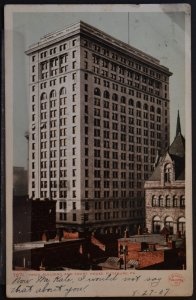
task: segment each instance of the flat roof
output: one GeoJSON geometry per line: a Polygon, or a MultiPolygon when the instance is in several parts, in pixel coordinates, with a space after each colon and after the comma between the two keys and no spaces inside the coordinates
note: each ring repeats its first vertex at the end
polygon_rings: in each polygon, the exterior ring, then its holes
{"type": "Polygon", "coordinates": [[[116,38],[97,28],[82,21],[66,26],[64,29],[49,33],[44,35],[38,42],[31,45],[29,47],[25,52],[28,56],[29,55],[34,52],[41,50],[46,47],[50,46],[63,40],[78,34],[83,34],[89,37],[94,37],[97,41],[101,41],[110,46],[116,47],[116,49],[124,52],[125,50],[129,55],[133,55],[137,59],[150,63],[159,68],[164,72],[168,74],[168,75],[172,75],[168,68],[160,64],[160,60],[146,53],[141,50],[134,47],[116,38]]]}
{"type": "Polygon", "coordinates": [[[46,245],[58,244],[62,244],[68,242],[72,242],[84,240],[84,238],[77,238],[75,239],[64,239],[60,241],[56,240],[42,241],[36,241],[21,243],[14,244],[14,251],[17,252],[27,250],[31,250],[35,249],[42,248],[46,245]]]}
{"type": "Polygon", "coordinates": [[[126,242],[124,241],[131,242],[139,242],[137,243],[145,242],[150,244],[163,243],[165,241],[165,237],[163,235],[157,234],[146,234],[142,235],[134,235],[127,238],[121,238],[117,240],[119,241],[126,242]]]}

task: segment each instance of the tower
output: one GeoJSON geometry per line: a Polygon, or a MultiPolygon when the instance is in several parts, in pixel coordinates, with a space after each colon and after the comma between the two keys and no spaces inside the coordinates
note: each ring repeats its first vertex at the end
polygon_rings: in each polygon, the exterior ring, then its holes
{"type": "Polygon", "coordinates": [[[180,120],[179,109],[178,112],[177,119],[176,132],[176,136],[180,133],[181,135],[181,125],[180,120]]]}
{"type": "Polygon", "coordinates": [[[30,73],[30,113],[29,188],[30,197],[43,199],[51,198],[57,201],[57,221],[59,225],[71,228],[81,227],[85,216],[85,224],[95,230],[123,231],[127,226],[131,228],[143,225],[144,217],[144,182],[151,174],[157,150],[161,153],[169,144],[169,78],[172,73],[155,58],[133,47],[114,38],[102,31],[83,22],[68,26],[63,30],[48,34],[42,38],[38,43],[30,46],[26,53],[29,57],[30,73]]]}

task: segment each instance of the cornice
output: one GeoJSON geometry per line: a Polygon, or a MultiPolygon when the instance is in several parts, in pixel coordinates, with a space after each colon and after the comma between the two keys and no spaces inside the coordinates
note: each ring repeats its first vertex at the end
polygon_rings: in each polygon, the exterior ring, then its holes
{"type": "Polygon", "coordinates": [[[26,54],[29,55],[35,52],[39,51],[52,45],[77,35],[84,35],[88,38],[90,38],[104,44],[108,47],[113,48],[122,53],[126,55],[130,55],[136,59],[143,61],[143,62],[151,65],[155,68],[159,69],[163,72],[170,76],[172,75],[168,68],[161,65],[159,60],[144,52],[126,43],[121,41],[102,31],[82,21],[77,22],[79,23],[72,24],[66,27],[62,30],[59,30],[45,35],[41,38],[39,42],[31,45],[28,50],[25,51],[26,54]]]}

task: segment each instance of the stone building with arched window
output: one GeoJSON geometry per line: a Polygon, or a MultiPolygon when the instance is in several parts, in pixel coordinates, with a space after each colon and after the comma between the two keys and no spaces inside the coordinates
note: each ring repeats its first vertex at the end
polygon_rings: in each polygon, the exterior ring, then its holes
{"type": "Polygon", "coordinates": [[[185,140],[181,132],[179,113],[178,114],[176,134],[173,142],[162,157],[157,155],[157,157],[154,170],[150,178],[146,181],[144,186],[145,190],[146,210],[146,227],[150,233],[160,233],[163,228],[167,228],[170,234],[177,234],[175,233],[184,234],[185,232],[185,140]]]}

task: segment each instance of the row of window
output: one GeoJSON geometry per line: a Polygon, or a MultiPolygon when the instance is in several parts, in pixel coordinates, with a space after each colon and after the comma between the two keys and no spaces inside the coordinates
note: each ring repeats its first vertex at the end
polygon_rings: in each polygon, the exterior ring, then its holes
{"type": "MultiPolygon", "coordinates": [[[[120,62],[120,63],[125,65],[136,69],[137,70],[142,71],[147,74],[149,74],[154,77],[167,81],[168,77],[159,73],[150,68],[146,65],[142,65],[137,61],[130,60],[130,57],[129,59],[114,52],[102,47],[99,45],[93,43],[92,45],[91,42],[86,40],[83,40],[82,43],[83,46],[87,47],[91,50],[93,50],[102,55],[108,57],[113,58],[111,59],[117,61],[115,62],[120,62]]],[[[93,56],[96,57],[96,55],[93,56]]]]}
{"type": "Polygon", "coordinates": [[[155,207],[184,207],[185,205],[185,197],[183,196],[177,197],[179,196],[173,195],[175,196],[168,195],[165,197],[161,196],[157,197],[158,196],[152,196],[152,206],[155,207]]]}
{"type": "MultiPolygon", "coordinates": [[[[112,88],[117,91],[119,90],[120,91],[123,93],[127,93],[127,85],[130,87],[134,88],[139,91],[136,92],[136,96],[139,98],[141,98],[142,93],[140,92],[141,90],[146,93],[153,95],[157,97],[162,97],[166,99],[168,98],[168,94],[169,93],[158,90],[153,87],[148,86],[144,85],[143,84],[138,82],[134,82],[131,80],[127,80],[127,82],[126,83],[124,77],[119,77],[119,80],[118,80],[116,75],[115,74],[111,74],[111,79],[116,81],[117,83],[115,83],[112,83],[112,88]],[[118,83],[124,84],[125,85],[119,87],[118,83]]],[[[101,75],[102,76],[108,79],[109,77],[109,72],[104,70],[103,69],[100,73],[100,69],[97,67],[93,67],[93,72],[99,76],[101,75]]],[[[145,95],[145,100],[148,100],[148,95],[145,95]]],[[[129,92],[131,91],[129,88],[129,92]]]]}
{"type": "MultiPolygon", "coordinates": [[[[143,212],[139,210],[135,211],[129,211],[131,212],[124,211],[120,212],[116,211],[112,212],[97,213],[96,212],[94,216],[95,220],[101,220],[103,217],[103,220],[116,219],[120,218],[119,217],[123,218],[132,217],[141,217],[143,216],[143,212]]],[[[66,221],[67,219],[67,213],[59,213],[59,219],[62,221],[66,221]]],[[[73,213],[72,216],[72,221],[77,221],[77,217],[75,213],[73,213]]],[[[85,212],[85,221],[88,221],[89,219],[88,213],[87,215],[85,212]]]]}
{"type": "MultiPolygon", "coordinates": [[[[112,202],[105,201],[103,202],[95,202],[94,205],[94,209],[97,210],[104,208],[105,209],[117,208],[121,208],[124,209],[129,207],[131,208],[140,207],[142,206],[142,202],[140,201],[129,200],[131,201],[123,200],[121,201],[117,200],[116,200],[112,202]]],[[[62,210],[66,210],[67,208],[67,203],[63,201],[59,201],[59,209],[62,210]]],[[[88,202],[85,202],[84,205],[85,210],[89,210],[90,208],[90,206],[88,202]]],[[[72,202],[72,210],[76,210],[76,202],[72,202]]]]}
{"type": "MultiPolygon", "coordinates": [[[[137,191],[135,190],[129,190],[128,192],[124,191],[119,192],[118,190],[113,190],[112,197],[112,198],[117,199],[122,198],[120,199],[125,198],[132,198],[137,197],[139,200],[139,198],[143,198],[144,197],[144,193],[141,189],[137,189],[137,191]]],[[[102,198],[110,198],[108,192],[109,191],[104,191],[104,194],[102,198]]],[[[89,197],[89,191],[87,190],[85,190],[85,198],[88,199],[89,197]]]]}
{"type": "MultiPolygon", "coordinates": [[[[113,79],[116,79],[116,75],[118,75],[121,77],[119,77],[121,82],[124,83],[124,79],[127,75],[127,78],[130,78],[135,80],[140,81],[145,84],[147,84],[154,87],[158,89],[162,86],[162,83],[160,81],[154,80],[149,77],[146,76],[139,73],[134,72],[132,69],[123,68],[122,65],[115,64],[111,62],[110,61],[97,56],[94,56],[93,58],[93,62],[100,67],[103,67],[107,69],[110,67],[110,70],[115,72],[113,75],[113,79]],[[121,76],[122,74],[123,76],[122,78],[121,76]]],[[[164,87],[166,91],[167,90],[167,86],[166,83],[164,87]]],[[[97,83],[99,84],[99,80],[97,83]]]]}
{"type": "MultiPolygon", "coordinates": [[[[67,219],[67,214],[65,213],[59,213],[59,217],[60,221],[66,221],[67,219]]],[[[77,221],[77,217],[76,213],[73,213],[72,216],[72,221],[77,221]]]]}
{"type": "MultiPolygon", "coordinates": [[[[58,46],[48,49],[50,50],[45,50],[41,52],[40,53],[40,57],[41,59],[47,57],[49,55],[53,55],[57,53],[57,51],[63,51],[67,49],[68,49],[69,45],[71,47],[75,47],[76,45],[76,41],[78,40],[74,39],[68,42],[61,44],[57,47],[58,46]]],[[[33,63],[34,61],[35,63],[36,56],[34,55],[33,54],[31,59],[33,63]]]]}
{"type": "Polygon", "coordinates": [[[171,216],[168,216],[162,220],[161,219],[159,216],[154,216],[152,220],[152,232],[155,233],[160,233],[161,231],[164,227],[168,229],[169,234],[173,234],[174,232],[174,224],[178,225],[177,226],[177,232],[184,234],[185,233],[186,221],[184,217],[179,217],[175,222],[171,216]]]}
{"type": "MultiPolygon", "coordinates": [[[[112,196],[114,199],[131,198],[137,197],[138,199],[141,198],[141,200],[144,196],[144,192],[141,190],[133,191],[135,190],[129,190],[128,194],[127,195],[126,191],[121,191],[121,195],[119,192],[120,191],[113,191],[113,195],[112,196]]],[[[45,198],[45,200],[48,196],[48,194],[47,190],[42,190],[40,196],[41,198],[45,198]]],[[[60,191],[60,198],[67,198],[67,191],[62,191],[64,190],[60,191]]],[[[57,195],[56,191],[51,190],[50,193],[50,197],[55,198],[57,197],[57,195]]],[[[104,199],[109,198],[109,196],[108,192],[104,192],[103,200],[104,199]]],[[[89,194],[88,190],[86,191],[85,192],[85,198],[87,199],[89,198],[89,194]]],[[[32,198],[35,198],[35,191],[33,187],[32,194],[32,198]]]]}

